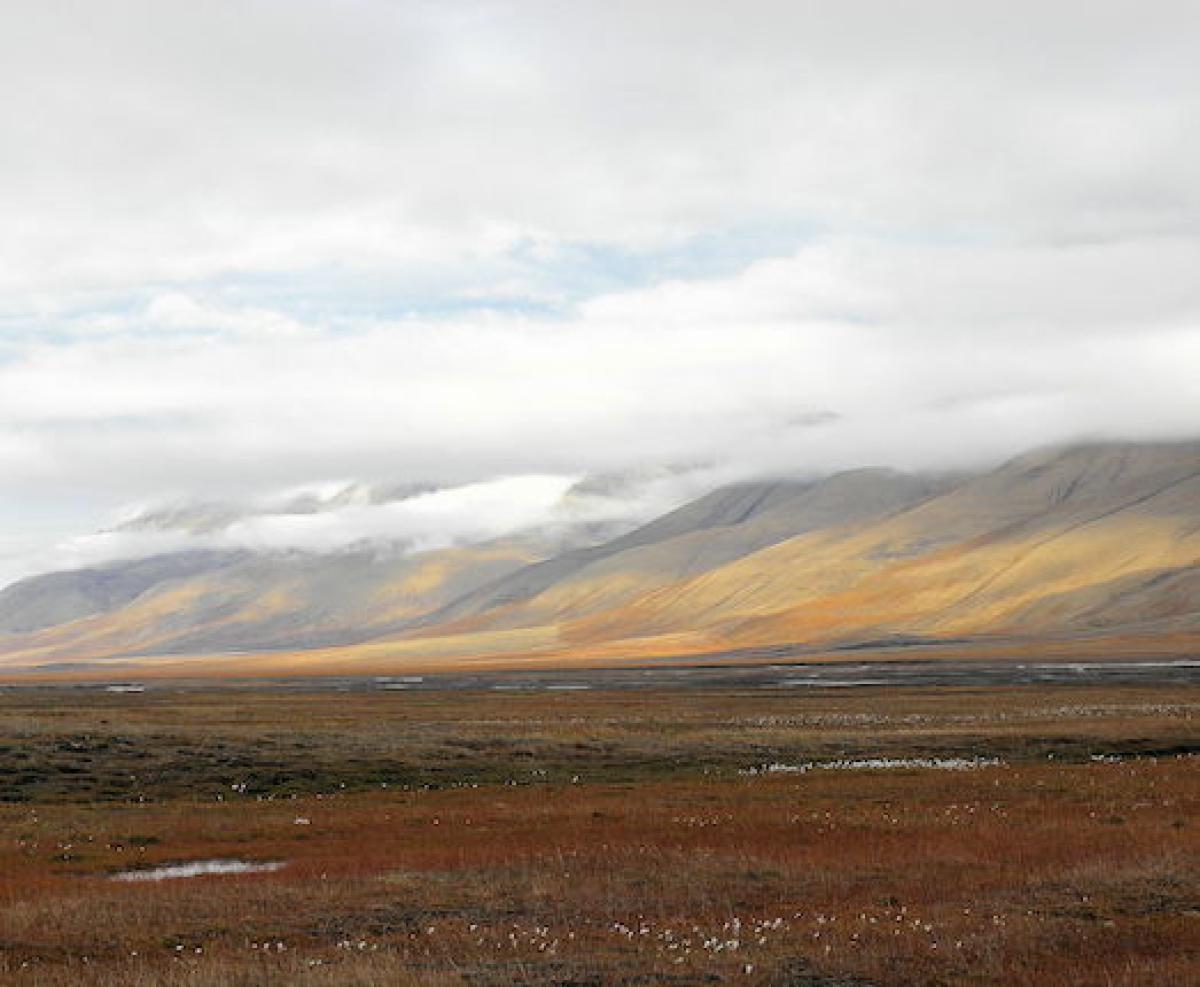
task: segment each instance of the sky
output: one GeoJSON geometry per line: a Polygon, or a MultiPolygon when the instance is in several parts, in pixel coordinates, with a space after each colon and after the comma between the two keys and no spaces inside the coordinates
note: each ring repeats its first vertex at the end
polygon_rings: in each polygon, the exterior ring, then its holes
{"type": "Polygon", "coordinates": [[[1195,2],[704,2],[402,2],[398,0],[10,1],[0,35],[0,581],[75,559],[71,547],[139,504],[257,498],[300,484],[355,481],[432,482],[467,491],[453,518],[497,505],[498,517],[527,517],[507,500],[536,488],[531,506],[587,474],[697,463],[719,478],[883,465],[909,469],[978,467],[1036,445],[1098,437],[1187,438],[1200,432],[1200,11],[1195,2]]]}

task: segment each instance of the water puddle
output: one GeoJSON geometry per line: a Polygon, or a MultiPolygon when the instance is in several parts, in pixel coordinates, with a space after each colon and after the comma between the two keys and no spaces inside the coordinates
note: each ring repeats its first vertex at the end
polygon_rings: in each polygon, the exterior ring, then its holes
{"type": "Polygon", "coordinates": [[[253,862],[225,859],[195,861],[144,869],[125,871],[112,875],[111,880],[130,882],[150,882],[210,875],[239,874],[273,872],[285,867],[285,863],[276,861],[260,862],[253,862]]]}

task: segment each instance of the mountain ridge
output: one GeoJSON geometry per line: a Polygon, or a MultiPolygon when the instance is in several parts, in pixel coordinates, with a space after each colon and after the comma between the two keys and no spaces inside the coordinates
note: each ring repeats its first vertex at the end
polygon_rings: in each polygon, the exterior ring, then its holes
{"type": "MultiPolygon", "coordinates": [[[[1200,441],[1160,443],[1091,443],[1031,451],[980,474],[946,476],[861,468],[821,478],[748,481],[722,487],[604,542],[548,555],[512,539],[369,562],[308,556],[285,563],[254,558],[196,560],[193,572],[158,563],[171,576],[127,599],[120,594],[90,604],[80,574],[51,574],[16,584],[0,593],[0,667],[33,668],[64,660],[89,661],[179,656],[186,662],[233,651],[294,654],[296,668],[331,669],[361,661],[467,663],[500,659],[561,661],[734,651],[778,646],[837,647],[859,640],[1066,639],[1095,636],[1200,634],[1200,441]],[[77,587],[73,604],[37,601],[34,588],[77,587]]],[[[127,571],[153,573],[153,560],[142,560],[127,571]]]]}

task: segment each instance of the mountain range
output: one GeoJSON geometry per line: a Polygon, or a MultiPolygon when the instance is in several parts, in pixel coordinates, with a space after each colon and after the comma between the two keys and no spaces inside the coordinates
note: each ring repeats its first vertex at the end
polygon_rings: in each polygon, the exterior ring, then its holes
{"type": "MultiPolygon", "coordinates": [[[[618,523],[582,523],[570,531],[524,531],[421,551],[405,545],[360,544],[329,551],[278,551],[240,547],[191,549],[25,579],[0,591],[0,670],[8,674],[70,670],[95,674],[353,672],[608,662],[719,655],[970,652],[1007,648],[1022,653],[1122,654],[1131,651],[1193,652],[1200,641],[1200,442],[1094,443],[1029,452],[982,474],[927,475],[861,468],[825,477],[744,482],[716,489],[629,531],[618,523]]],[[[126,523],[136,530],[183,526],[194,532],[232,523],[236,508],[211,507],[149,511],[126,523]]],[[[366,502],[421,496],[428,487],[333,494],[366,502]]],[[[296,501],[292,511],[321,510],[323,504],[296,501]]],[[[592,480],[578,495],[606,487],[592,480]]]]}

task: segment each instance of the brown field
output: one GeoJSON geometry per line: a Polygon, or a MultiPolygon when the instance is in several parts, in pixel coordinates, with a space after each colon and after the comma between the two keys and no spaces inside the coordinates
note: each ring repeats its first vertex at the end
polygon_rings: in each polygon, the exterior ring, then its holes
{"type": "Polygon", "coordinates": [[[861,690],[808,692],[693,690],[615,693],[159,691],[123,696],[60,688],[0,692],[0,982],[43,985],[766,984],[848,987],[899,985],[1189,985],[1200,983],[1200,688],[1178,686],[861,690]],[[112,881],[118,871],[207,859],[284,862],[277,872],[138,882],[112,881]]]}

